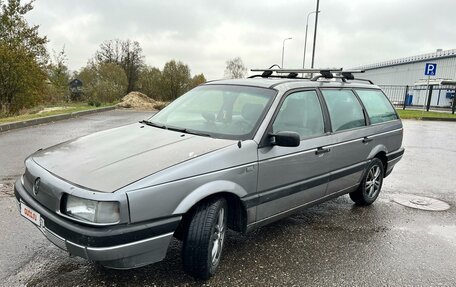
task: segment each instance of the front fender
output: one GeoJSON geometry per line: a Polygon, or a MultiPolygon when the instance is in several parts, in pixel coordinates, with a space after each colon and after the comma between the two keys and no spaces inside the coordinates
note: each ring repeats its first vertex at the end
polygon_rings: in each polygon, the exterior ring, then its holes
{"type": "Polygon", "coordinates": [[[233,194],[239,197],[244,197],[249,192],[256,191],[257,177],[257,165],[253,163],[246,165],[242,165],[223,170],[158,185],[130,191],[127,192],[130,214],[130,219],[132,223],[168,217],[177,214],[184,214],[193,206],[202,199],[213,194],[223,192],[233,194]]]}
{"type": "Polygon", "coordinates": [[[247,191],[243,187],[236,183],[230,181],[224,180],[217,180],[205,184],[192,191],[189,195],[185,197],[173,212],[173,214],[183,214],[185,213],[196,204],[203,199],[211,195],[223,192],[227,192],[235,195],[241,198],[247,195],[247,191]]]}

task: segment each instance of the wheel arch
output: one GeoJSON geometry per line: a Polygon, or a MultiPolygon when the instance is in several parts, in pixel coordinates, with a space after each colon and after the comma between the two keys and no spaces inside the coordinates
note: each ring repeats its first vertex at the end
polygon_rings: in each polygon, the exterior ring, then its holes
{"type": "Polygon", "coordinates": [[[179,214],[183,215],[182,223],[177,229],[184,228],[195,207],[199,205],[202,202],[215,197],[222,197],[226,199],[228,204],[228,226],[229,228],[239,232],[245,232],[247,223],[247,211],[240,198],[241,198],[247,195],[247,191],[241,186],[233,182],[223,180],[219,180],[205,184],[194,190],[183,199],[174,211],[173,214],[179,214]]]}
{"type": "Polygon", "coordinates": [[[387,167],[387,159],[386,155],[388,151],[387,150],[386,146],[382,145],[376,145],[371,151],[368,157],[369,161],[370,160],[374,158],[379,158],[382,162],[384,170],[384,173],[386,173],[387,167]]]}

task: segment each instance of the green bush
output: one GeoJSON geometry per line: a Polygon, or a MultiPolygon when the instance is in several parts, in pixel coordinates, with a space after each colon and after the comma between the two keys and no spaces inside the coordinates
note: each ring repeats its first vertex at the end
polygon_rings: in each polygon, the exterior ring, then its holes
{"type": "Polygon", "coordinates": [[[171,101],[197,86],[207,81],[202,73],[191,77],[189,67],[180,61],[170,60],[165,65],[162,71],[160,69],[149,66],[144,66],[139,75],[138,84],[138,90],[153,99],[159,101],[171,101]]]}
{"type": "Polygon", "coordinates": [[[22,109],[31,107],[39,103],[43,94],[46,89],[45,83],[46,77],[44,72],[36,61],[35,58],[19,47],[13,49],[0,40],[0,113],[8,115],[16,114],[22,109]]]}
{"type": "Polygon", "coordinates": [[[137,82],[138,87],[138,91],[139,91],[145,94],[149,97],[155,100],[162,100],[162,95],[161,93],[163,88],[162,85],[162,74],[160,70],[154,67],[146,66],[141,71],[139,75],[138,84],[137,82]]]}
{"type": "Polygon", "coordinates": [[[124,70],[119,65],[108,63],[103,63],[101,64],[91,64],[86,67],[80,72],[78,78],[83,82],[83,93],[88,103],[96,106],[97,103],[111,103],[120,100],[125,95],[128,83],[124,70]]]}
{"type": "Polygon", "coordinates": [[[22,4],[20,0],[12,0],[4,1],[0,0],[0,114],[5,115],[17,114],[20,110],[37,104],[42,100],[42,96],[46,89],[46,76],[44,72],[44,68],[48,57],[45,45],[48,39],[39,35],[38,30],[39,26],[30,26],[24,16],[33,9],[33,1],[28,3],[22,4]]]}

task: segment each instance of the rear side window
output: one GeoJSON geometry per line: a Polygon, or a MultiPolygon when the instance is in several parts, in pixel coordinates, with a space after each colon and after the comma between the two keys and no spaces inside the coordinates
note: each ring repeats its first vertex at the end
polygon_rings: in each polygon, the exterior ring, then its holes
{"type": "Polygon", "coordinates": [[[302,139],[318,136],[324,134],[324,122],[320,104],[318,97],[315,91],[303,91],[291,94],[286,97],[273,124],[273,131],[274,133],[282,131],[292,131],[298,133],[302,139]]]}
{"type": "Polygon", "coordinates": [[[332,129],[334,132],[344,130],[365,126],[365,120],[362,108],[358,100],[354,94],[351,90],[322,90],[323,95],[327,105],[331,119],[332,129]]]}
{"type": "Polygon", "coordinates": [[[397,119],[397,116],[391,104],[386,97],[381,91],[377,90],[356,90],[356,92],[365,106],[368,115],[372,124],[384,122],[397,119]]]}

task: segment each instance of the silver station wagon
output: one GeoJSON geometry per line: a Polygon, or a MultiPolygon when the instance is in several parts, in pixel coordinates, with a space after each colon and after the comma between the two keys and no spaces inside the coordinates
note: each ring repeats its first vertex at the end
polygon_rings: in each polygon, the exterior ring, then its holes
{"type": "Polygon", "coordinates": [[[25,160],[25,174],[14,184],[21,215],[35,224],[50,241],[70,254],[98,262],[105,267],[117,269],[135,268],[163,260],[173,236],[182,241],[183,269],[196,278],[206,279],[213,275],[220,262],[227,228],[243,233],[289,215],[303,208],[346,194],[358,205],[371,205],[379,195],[384,177],[389,175],[404,153],[402,146],[403,126],[395,110],[381,89],[368,81],[354,78],[355,71],[329,70],[300,70],[266,69],[247,79],[213,81],[202,85],[184,94],[148,120],[92,134],[37,151],[25,160]],[[313,78],[299,78],[299,73],[313,73],[313,78]]]}

